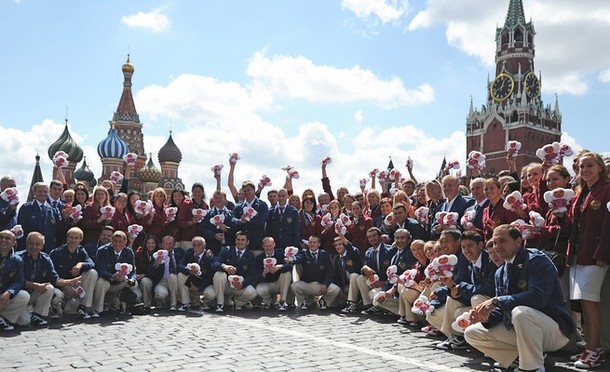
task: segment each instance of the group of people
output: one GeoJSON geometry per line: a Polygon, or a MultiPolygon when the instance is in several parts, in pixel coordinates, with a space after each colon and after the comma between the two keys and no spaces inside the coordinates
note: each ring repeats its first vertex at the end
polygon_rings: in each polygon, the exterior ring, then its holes
{"type": "Polygon", "coordinates": [[[267,190],[267,203],[259,198],[266,184],[244,181],[238,190],[234,185],[235,161],[230,162],[228,185],[233,201],[221,190],[218,172],[216,189],[207,205],[203,184],[195,183],[190,191],[156,189],[144,197],[129,189],[129,167],[118,193],[113,184],[106,181],[91,191],[81,183],[68,190],[59,170],[50,185],[35,183],[32,188],[34,200],[19,206],[10,190],[16,186],[14,179],[6,175],[0,182],[0,330],[11,331],[15,324],[42,326],[65,313],[75,313],[84,319],[100,317],[105,311],[149,312],[151,308],[166,307],[173,311],[186,311],[195,305],[222,314],[228,305],[236,309],[257,307],[281,311],[336,308],[345,314],[396,315],[399,323],[445,339],[435,346],[443,350],[457,350],[472,346],[495,360],[499,367],[543,371],[546,352],[556,351],[577,340],[576,324],[584,329],[584,350],[573,357],[575,367],[588,369],[600,366],[606,359],[600,344],[602,287],[610,259],[610,165],[598,154],[584,150],[574,156],[574,178],[561,164],[531,163],[518,172],[512,154],[507,156],[509,169],[493,177],[473,176],[467,181],[447,172],[440,179],[418,184],[408,164],[409,179],[371,175],[371,189],[363,182],[357,193],[340,186],[334,194],[326,172],[327,160],[322,162],[322,193],[308,189],[296,196],[289,176],[283,188],[267,190]]]}

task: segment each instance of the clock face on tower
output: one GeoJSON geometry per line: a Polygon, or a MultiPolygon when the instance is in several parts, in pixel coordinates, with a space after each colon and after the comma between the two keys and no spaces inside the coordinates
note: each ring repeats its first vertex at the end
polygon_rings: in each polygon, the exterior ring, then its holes
{"type": "Polygon", "coordinates": [[[496,101],[501,102],[507,99],[512,93],[514,89],[514,82],[513,77],[505,73],[500,73],[495,79],[492,83],[491,90],[491,94],[492,98],[496,101]]]}
{"type": "Polygon", "coordinates": [[[538,97],[540,94],[540,82],[536,75],[532,72],[530,72],[525,76],[524,85],[524,89],[528,97],[533,99],[538,97]]]}

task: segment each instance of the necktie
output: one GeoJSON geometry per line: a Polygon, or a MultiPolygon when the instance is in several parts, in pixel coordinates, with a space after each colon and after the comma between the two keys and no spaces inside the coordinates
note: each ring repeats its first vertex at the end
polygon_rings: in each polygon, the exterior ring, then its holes
{"type": "Polygon", "coordinates": [[[473,276],[472,281],[473,279],[473,284],[477,284],[481,282],[481,270],[479,267],[475,266],[473,266],[473,276]]]}
{"type": "Polygon", "coordinates": [[[173,252],[170,254],[169,269],[170,274],[174,274],[176,270],[175,271],[176,267],[173,252]]]}
{"type": "Polygon", "coordinates": [[[237,251],[237,259],[238,261],[241,260],[242,255],[242,251],[238,250],[237,251]]]}
{"type": "Polygon", "coordinates": [[[52,204],[53,208],[57,208],[57,201],[53,201],[52,204]]]}
{"type": "Polygon", "coordinates": [[[482,207],[478,204],[475,205],[475,210],[476,214],[478,214],[481,208],[482,207]]]}
{"type": "Polygon", "coordinates": [[[312,253],[313,258],[315,263],[317,263],[317,252],[313,252],[315,253],[312,253]]]}
{"type": "Polygon", "coordinates": [[[283,215],[284,211],[284,209],[285,207],[280,207],[279,210],[280,219],[283,215]]]}
{"type": "Polygon", "coordinates": [[[41,214],[44,218],[45,214],[45,206],[46,205],[42,204],[41,203],[40,207],[41,214]]]}

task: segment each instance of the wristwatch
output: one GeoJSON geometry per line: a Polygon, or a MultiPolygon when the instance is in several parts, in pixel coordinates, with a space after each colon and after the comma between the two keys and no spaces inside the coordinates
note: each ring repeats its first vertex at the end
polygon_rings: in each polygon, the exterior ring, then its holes
{"type": "Polygon", "coordinates": [[[499,307],[499,301],[497,297],[495,297],[492,299],[492,303],[495,307],[499,307]]]}

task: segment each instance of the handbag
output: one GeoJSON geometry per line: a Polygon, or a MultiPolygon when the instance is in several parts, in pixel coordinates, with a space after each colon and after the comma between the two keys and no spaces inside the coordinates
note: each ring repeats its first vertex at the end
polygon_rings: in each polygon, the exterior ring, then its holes
{"type": "MultiPolygon", "coordinates": [[[[566,267],[566,258],[563,254],[553,251],[545,249],[540,250],[549,258],[556,268],[558,273],[558,277],[562,277],[565,271],[566,267]]],[[[558,231],[557,234],[554,247],[556,247],[560,235],[560,231],[558,231]]]]}

